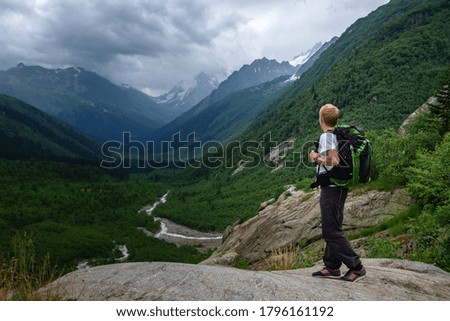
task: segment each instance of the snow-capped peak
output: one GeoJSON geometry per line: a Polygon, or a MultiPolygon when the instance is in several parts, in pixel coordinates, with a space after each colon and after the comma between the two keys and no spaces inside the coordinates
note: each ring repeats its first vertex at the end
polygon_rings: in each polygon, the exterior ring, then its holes
{"type": "Polygon", "coordinates": [[[301,53],[293,58],[289,63],[294,66],[301,65],[302,65],[308,61],[314,54],[315,53],[321,48],[323,44],[320,42],[318,42],[310,49],[306,51],[301,53]]]}
{"type": "Polygon", "coordinates": [[[189,85],[193,83],[187,81],[183,81],[181,82],[180,82],[175,86],[167,93],[158,97],[157,98],[157,102],[160,103],[169,103],[175,100],[182,100],[190,89],[192,87],[189,85]]]}
{"type": "Polygon", "coordinates": [[[202,72],[194,78],[195,79],[182,81],[176,85],[167,93],[156,97],[156,101],[162,104],[166,104],[177,113],[182,113],[196,104],[202,99],[210,94],[215,89],[218,87],[218,81],[215,77],[211,77],[202,72]]]}

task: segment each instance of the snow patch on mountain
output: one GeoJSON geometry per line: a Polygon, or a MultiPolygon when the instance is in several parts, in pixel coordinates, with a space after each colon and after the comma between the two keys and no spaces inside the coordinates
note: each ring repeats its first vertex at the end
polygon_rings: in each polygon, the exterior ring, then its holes
{"type": "Polygon", "coordinates": [[[174,114],[180,114],[188,110],[210,94],[212,91],[218,87],[219,83],[218,78],[210,76],[201,71],[194,79],[181,81],[172,88],[168,93],[155,97],[155,101],[159,104],[165,104],[174,114]]]}
{"type": "Polygon", "coordinates": [[[289,63],[294,66],[301,65],[305,64],[322,46],[323,44],[320,42],[318,42],[310,49],[301,53],[293,58],[289,63]]]}

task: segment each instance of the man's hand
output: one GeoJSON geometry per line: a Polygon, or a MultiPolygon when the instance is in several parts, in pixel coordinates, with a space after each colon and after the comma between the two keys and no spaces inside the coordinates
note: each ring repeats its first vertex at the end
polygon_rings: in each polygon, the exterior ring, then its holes
{"type": "Polygon", "coordinates": [[[315,163],[317,159],[320,155],[320,154],[315,151],[311,151],[309,156],[310,160],[310,161],[315,163]]]}
{"type": "Polygon", "coordinates": [[[337,166],[339,163],[339,156],[336,150],[332,149],[333,150],[327,150],[326,152],[327,156],[325,157],[320,157],[320,154],[315,151],[311,151],[310,154],[310,161],[315,163],[319,165],[332,166],[337,166]]]}

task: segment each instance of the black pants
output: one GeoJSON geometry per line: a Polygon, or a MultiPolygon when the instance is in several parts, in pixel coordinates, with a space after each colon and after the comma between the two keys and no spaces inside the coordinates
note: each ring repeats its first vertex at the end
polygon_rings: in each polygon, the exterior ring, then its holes
{"type": "Polygon", "coordinates": [[[359,256],[354,251],[342,230],[344,205],[347,197],[348,189],[341,187],[333,187],[325,186],[321,188],[320,202],[322,225],[322,235],[326,242],[326,247],[324,253],[323,259],[325,266],[334,269],[339,269],[343,262],[349,269],[357,268],[361,263],[359,256]]]}

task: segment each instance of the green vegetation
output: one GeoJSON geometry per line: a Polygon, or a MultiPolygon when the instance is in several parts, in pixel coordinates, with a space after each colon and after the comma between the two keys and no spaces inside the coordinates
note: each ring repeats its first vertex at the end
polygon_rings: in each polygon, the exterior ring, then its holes
{"type": "Polygon", "coordinates": [[[450,163],[448,157],[450,154],[450,131],[445,134],[441,144],[437,145],[435,151],[429,152],[424,150],[418,153],[418,157],[416,163],[410,167],[411,175],[407,185],[409,191],[420,201],[423,208],[422,214],[413,221],[408,228],[408,232],[417,243],[417,251],[413,253],[412,258],[429,263],[434,263],[450,272],[450,163]],[[433,162],[425,161],[425,158],[429,160],[431,158],[433,162]]]}
{"type": "Polygon", "coordinates": [[[129,261],[166,261],[197,262],[206,257],[195,249],[190,247],[177,248],[176,246],[145,235],[138,227],[143,227],[152,232],[159,230],[159,224],[144,212],[139,210],[145,205],[153,203],[167,191],[163,184],[154,182],[151,178],[135,175],[125,180],[118,180],[106,175],[95,167],[57,163],[0,161],[0,198],[2,202],[0,209],[0,224],[2,232],[0,236],[0,252],[3,259],[13,259],[12,242],[17,233],[32,235],[36,250],[36,258],[43,258],[49,255],[51,264],[57,265],[60,271],[70,271],[83,260],[88,260],[91,265],[113,263],[122,255],[117,249],[117,245],[126,245],[129,252],[129,261]]]}
{"type": "Polygon", "coordinates": [[[399,213],[392,218],[386,220],[374,227],[362,229],[361,231],[354,233],[348,234],[348,239],[353,240],[362,237],[374,235],[380,232],[388,230],[391,236],[397,236],[406,232],[407,227],[405,223],[419,216],[422,211],[421,207],[417,205],[412,205],[407,211],[399,213]]]}
{"type": "Polygon", "coordinates": [[[324,249],[325,247],[324,243],[318,246],[308,247],[299,251],[296,262],[294,266],[296,268],[305,268],[314,266],[315,264],[323,258],[324,249]]]}
{"type": "MultiPolygon", "coordinates": [[[[271,173],[269,168],[261,166],[253,169],[248,169],[233,176],[231,170],[209,170],[204,173],[206,175],[198,178],[189,178],[183,173],[175,173],[173,186],[165,204],[158,206],[155,210],[154,215],[160,217],[166,217],[180,224],[204,231],[223,231],[227,226],[239,221],[245,220],[255,215],[262,200],[268,200],[278,196],[283,192],[283,188],[273,184],[274,180],[280,179],[277,173],[271,173]]],[[[197,170],[188,170],[195,174],[197,170]]]]}
{"type": "Polygon", "coordinates": [[[367,242],[365,246],[366,253],[367,257],[374,258],[401,258],[397,253],[398,249],[400,248],[400,244],[385,237],[377,238],[372,236],[367,242]]]}
{"type": "Polygon", "coordinates": [[[0,158],[7,159],[43,159],[47,160],[64,159],[87,159],[96,160],[100,158],[99,151],[99,144],[93,141],[86,136],[76,131],[68,125],[45,113],[15,98],[2,95],[0,95],[0,158]]]}

